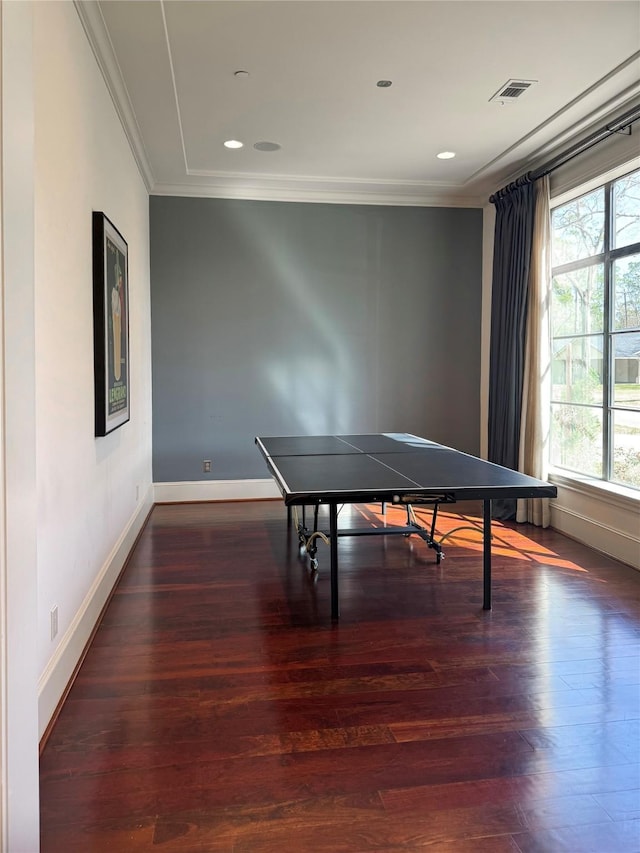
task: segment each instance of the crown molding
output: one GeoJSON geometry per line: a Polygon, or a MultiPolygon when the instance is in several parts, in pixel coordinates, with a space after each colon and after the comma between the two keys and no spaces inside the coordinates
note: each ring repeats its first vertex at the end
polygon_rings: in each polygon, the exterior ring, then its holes
{"type": "Polygon", "coordinates": [[[128,141],[135,161],[148,192],[150,192],[154,184],[153,174],[128,92],[97,0],[74,0],[74,5],[110,95],[128,141]]]}
{"type": "Polygon", "coordinates": [[[492,192],[539,165],[585,133],[589,127],[606,119],[640,93],[640,81],[619,90],[616,95],[538,147],[534,147],[536,138],[561,118],[566,118],[591,95],[629,70],[640,58],[638,51],[540,125],[458,185],[405,181],[283,175],[272,176],[246,173],[218,173],[188,169],[176,182],[156,183],[136,117],[101,10],[99,0],[74,0],[75,7],[111,97],[148,194],[215,198],[345,204],[466,208],[483,208],[492,192]],[[501,170],[498,163],[518,149],[529,149],[516,166],[501,170]]]}
{"type": "Polygon", "coordinates": [[[379,182],[371,183],[362,182],[356,189],[348,182],[341,183],[336,181],[326,184],[319,180],[311,187],[306,180],[293,180],[289,182],[270,182],[259,180],[250,183],[221,181],[217,183],[170,183],[154,185],[151,195],[233,199],[246,200],[388,206],[405,206],[467,208],[482,208],[485,202],[484,196],[466,195],[451,195],[426,185],[421,185],[417,188],[390,182],[382,188],[379,182]]]}
{"type": "Polygon", "coordinates": [[[549,143],[539,148],[530,156],[529,161],[538,167],[543,163],[554,158],[558,153],[600,127],[604,124],[613,124],[618,116],[630,108],[640,97],[640,80],[637,85],[629,87],[617,97],[610,100],[574,124],[563,133],[559,134],[549,143]]]}
{"type": "MultiPolygon", "coordinates": [[[[534,171],[572,145],[575,144],[606,123],[611,124],[637,102],[640,97],[640,79],[634,83],[618,92],[615,97],[609,99],[562,131],[557,133],[550,141],[538,147],[519,163],[517,167],[493,176],[491,193],[515,180],[526,172],[534,171]]],[[[555,121],[561,116],[569,112],[583,97],[569,104],[544,124],[555,121]]],[[[617,72],[640,59],[640,50],[615,70],[617,72]]],[[[543,126],[539,126],[532,131],[527,138],[535,138],[543,126]]],[[[521,146],[524,140],[520,140],[513,148],[521,146]]],[[[472,178],[480,177],[481,172],[477,172],[472,178]]],[[[598,87],[594,85],[588,92],[594,91],[598,87]]]]}
{"type": "Polygon", "coordinates": [[[176,183],[156,183],[132,104],[97,0],[74,0],[74,4],[121,123],[135,160],[148,192],[153,195],[166,195],[253,200],[377,205],[474,208],[482,207],[485,201],[483,196],[460,193],[456,187],[415,182],[401,182],[359,179],[318,178],[310,176],[271,176],[187,171],[187,181],[176,183]]]}

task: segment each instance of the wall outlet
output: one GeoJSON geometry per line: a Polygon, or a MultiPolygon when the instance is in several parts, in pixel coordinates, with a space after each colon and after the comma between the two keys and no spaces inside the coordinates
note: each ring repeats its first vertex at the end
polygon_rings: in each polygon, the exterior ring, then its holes
{"type": "Polygon", "coordinates": [[[212,472],[211,471],[211,460],[203,460],[203,472],[208,473],[212,472]]]}
{"type": "Polygon", "coordinates": [[[55,638],[58,632],[58,606],[56,605],[50,610],[50,619],[51,641],[55,638]]]}

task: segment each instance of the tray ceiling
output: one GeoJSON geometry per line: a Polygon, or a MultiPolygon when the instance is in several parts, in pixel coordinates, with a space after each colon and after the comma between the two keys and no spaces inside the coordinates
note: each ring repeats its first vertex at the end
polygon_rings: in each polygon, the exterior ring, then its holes
{"type": "Polygon", "coordinates": [[[227,197],[376,203],[474,205],[536,161],[541,162],[557,147],[640,94],[640,3],[613,0],[549,2],[442,2],[390,0],[314,0],[213,2],[184,0],[80,2],[76,5],[151,193],[227,197]],[[243,142],[243,148],[229,149],[222,144],[231,138],[243,142]],[[442,161],[435,155],[446,150],[456,157],[442,161]]]}

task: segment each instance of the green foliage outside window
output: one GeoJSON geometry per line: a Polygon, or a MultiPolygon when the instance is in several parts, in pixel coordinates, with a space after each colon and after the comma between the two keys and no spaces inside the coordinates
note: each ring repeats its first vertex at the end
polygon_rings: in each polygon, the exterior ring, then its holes
{"type": "Polygon", "coordinates": [[[640,489],[640,311],[640,170],[598,188],[554,210],[552,216],[552,251],[553,273],[551,298],[552,374],[551,463],[559,467],[640,489]],[[609,374],[611,391],[603,381],[609,374]],[[611,358],[606,371],[605,357],[611,358]]]}

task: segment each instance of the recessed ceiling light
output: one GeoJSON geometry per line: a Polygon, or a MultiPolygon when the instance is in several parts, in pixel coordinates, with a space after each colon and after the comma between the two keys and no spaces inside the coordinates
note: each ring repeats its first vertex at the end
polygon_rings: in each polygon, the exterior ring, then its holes
{"type": "Polygon", "coordinates": [[[392,81],[388,80],[379,80],[376,85],[381,88],[387,88],[391,86],[392,85],[392,81]]]}
{"type": "Polygon", "coordinates": [[[275,151],[280,150],[281,147],[278,143],[266,141],[260,141],[255,143],[253,147],[257,150],[265,152],[271,152],[275,151]]]}
{"type": "Polygon", "coordinates": [[[243,147],[243,142],[236,140],[232,139],[224,142],[224,146],[231,149],[238,149],[243,147]]]}
{"type": "Polygon", "coordinates": [[[448,151],[444,151],[437,154],[437,158],[444,160],[451,159],[455,157],[456,156],[455,152],[448,151]]]}

